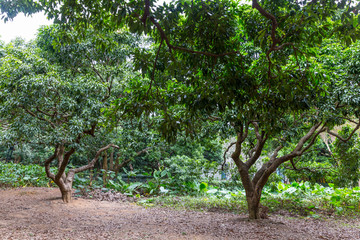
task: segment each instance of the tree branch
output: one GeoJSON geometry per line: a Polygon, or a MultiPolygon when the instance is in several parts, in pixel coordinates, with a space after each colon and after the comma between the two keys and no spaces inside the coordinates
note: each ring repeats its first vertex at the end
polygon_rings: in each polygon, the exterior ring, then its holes
{"type": "Polygon", "coordinates": [[[228,151],[229,151],[232,146],[236,144],[236,142],[232,142],[227,148],[224,153],[223,156],[223,163],[221,169],[223,171],[224,171],[224,167],[226,163],[226,155],[228,151]]]}
{"type": "MultiPolygon", "coordinates": [[[[253,185],[255,185],[257,190],[258,191],[262,190],[263,187],[266,183],[270,175],[283,163],[303,154],[307,150],[313,145],[317,136],[326,129],[324,125],[317,133],[316,131],[322,123],[321,121],[310,128],[308,132],[300,139],[297,145],[291,153],[285,155],[278,158],[276,157],[272,157],[269,162],[265,163],[256,173],[252,181],[253,185]],[[309,144],[304,148],[304,144],[310,140],[309,144]]],[[[281,146],[276,149],[280,150],[281,146]]]]}
{"type": "MultiPolygon", "coordinates": [[[[229,55],[241,54],[237,51],[224,53],[218,54],[207,52],[201,51],[197,51],[182,47],[172,45],[169,39],[160,25],[155,19],[153,16],[149,16],[150,21],[153,23],[159,32],[162,40],[164,40],[170,51],[171,53],[174,48],[174,50],[178,50],[190,53],[197,54],[214,57],[221,57],[229,55]]],[[[136,13],[135,16],[138,16],[136,13]]]]}
{"type": "Polygon", "coordinates": [[[327,133],[331,134],[330,135],[334,136],[344,142],[346,142],[350,140],[355,133],[360,127],[360,118],[359,121],[356,126],[347,138],[344,138],[339,135],[335,133],[330,131],[331,130],[327,130],[327,133]]]}
{"type": "Polygon", "coordinates": [[[104,83],[106,82],[100,73],[94,66],[91,61],[92,61],[90,57],[85,54],[83,55],[89,60],[91,68],[92,68],[96,75],[100,78],[103,83],[104,83]]]}
{"type": "Polygon", "coordinates": [[[257,161],[260,156],[264,146],[267,139],[267,137],[264,132],[260,134],[260,132],[259,127],[257,122],[251,122],[251,123],[254,127],[255,134],[257,139],[257,143],[254,149],[255,149],[255,153],[251,156],[250,156],[249,160],[245,163],[248,167],[249,168],[257,161]]]}
{"type": "Polygon", "coordinates": [[[252,0],[252,7],[258,10],[260,14],[264,16],[265,18],[269,19],[272,23],[272,29],[271,36],[273,43],[272,45],[274,48],[279,41],[276,37],[276,29],[278,26],[277,20],[276,20],[275,16],[271,14],[262,8],[259,4],[257,0],[252,0]]]}
{"type": "Polygon", "coordinates": [[[96,135],[94,135],[97,124],[98,123],[94,123],[91,125],[91,129],[87,130],[84,130],[83,133],[94,137],[96,135]]]}
{"type": "MultiPolygon", "coordinates": [[[[125,160],[120,164],[116,167],[115,171],[117,172],[128,163],[133,159],[129,158],[125,160]]],[[[136,153],[134,157],[141,155],[141,154],[147,152],[150,148],[151,150],[151,147],[147,147],[149,148],[146,148],[136,153]]]]}
{"type": "Polygon", "coordinates": [[[39,116],[33,112],[29,110],[22,106],[23,109],[29,114],[34,117],[38,119],[46,122],[50,124],[52,128],[54,128],[55,130],[56,127],[54,123],[49,120],[45,118],[43,118],[39,116]]]}
{"type": "Polygon", "coordinates": [[[146,21],[148,17],[150,14],[150,0],[145,0],[144,14],[143,15],[140,20],[143,22],[145,27],[146,27],[146,21]]]}
{"type": "Polygon", "coordinates": [[[55,150],[53,155],[48,158],[45,162],[45,169],[47,176],[48,177],[54,181],[55,181],[55,176],[51,171],[50,165],[52,161],[53,162],[57,155],[58,150],[58,146],[56,146],[55,150]]]}
{"type": "Polygon", "coordinates": [[[292,158],[290,161],[290,162],[293,168],[293,169],[287,168],[285,167],[286,169],[298,171],[306,170],[310,172],[314,173],[316,172],[306,167],[300,168],[300,169],[296,167],[295,163],[294,162],[292,158]]]}
{"type": "Polygon", "coordinates": [[[154,83],[155,73],[156,68],[158,57],[159,57],[159,53],[161,49],[163,43],[163,39],[162,39],[159,46],[156,56],[153,67],[153,71],[152,73],[150,85],[148,90],[146,94],[147,96],[150,91],[152,87],[153,81],[154,83]]]}
{"type": "Polygon", "coordinates": [[[41,113],[45,115],[50,117],[54,117],[55,116],[55,112],[56,112],[55,110],[53,114],[51,114],[46,112],[42,110],[38,107],[36,107],[36,110],[41,113]]]}
{"type": "Polygon", "coordinates": [[[77,173],[87,170],[94,167],[95,164],[102,152],[110,148],[111,147],[119,149],[118,145],[110,144],[98,150],[93,159],[86,165],[78,168],[72,169],[71,170],[72,172],[77,173]]]}
{"type": "Polygon", "coordinates": [[[58,181],[65,176],[63,176],[63,175],[67,166],[71,155],[75,152],[75,148],[71,148],[69,151],[64,154],[65,146],[60,146],[58,153],[58,157],[59,165],[57,174],[55,176],[55,180],[58,181]]]}

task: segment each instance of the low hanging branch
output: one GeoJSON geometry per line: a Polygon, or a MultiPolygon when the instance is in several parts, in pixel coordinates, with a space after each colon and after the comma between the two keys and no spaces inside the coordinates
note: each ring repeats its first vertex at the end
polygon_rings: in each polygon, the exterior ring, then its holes
{"type": "Polygon", "coordinates": [[[68,172],[73,171],[74,173],[78,173],[89,169],[94,167],[94,166],[101,154],[103,152],[112,147],[115,148],[119,149],[119,146],[112,144],[110,144],[98,150],[93,159],[86,165],[78,168],[72,169],[68,172]]]}
{"type": "Polygon", "coordinates": [[[296,167],[296,163],[291,158],[290,162],[292,166],[292,168],[291,168],[284,166],[284,168],[289,170],[300,171],[305,170],[312,173],[317,173],[318,170],[331,170],[334,168],[321,168],[311,169],[306,167],[298,168],[296,167]]]}

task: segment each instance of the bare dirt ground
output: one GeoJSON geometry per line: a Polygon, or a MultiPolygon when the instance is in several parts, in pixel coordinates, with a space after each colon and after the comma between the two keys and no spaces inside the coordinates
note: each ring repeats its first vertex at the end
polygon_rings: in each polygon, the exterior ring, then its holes
{"type": "Polygon", "coordinates": [[[59,239],[63,240],[92,239],[207,239],[242,239],[251,240],[286,239],[290,240],[305,239],[360,239],[360,223],[358,219],[348,220],[320,220],[305,218],[291,218],[278,215],[271,215],[269,219],[257,221],[247,221],[245,215],[239,215],[227,213],[180,211],[163,208],[146,208],[138,206],[133,203],[100,201],[78,198],[68,205],[61,202],[59,189],[39,188],[21,188],[17,189],[0,190],[0,239],[22,240],[27,239],[59,239]]]}

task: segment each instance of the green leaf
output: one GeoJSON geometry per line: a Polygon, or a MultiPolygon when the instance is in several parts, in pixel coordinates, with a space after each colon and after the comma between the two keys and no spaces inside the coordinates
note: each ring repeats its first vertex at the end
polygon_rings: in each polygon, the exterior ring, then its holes
{"type": "Polygon", "coordinates": [[[201,182],[199,187],[200,189],[200,191],[207,191],[208,184],[204,182],[201,182]]]}

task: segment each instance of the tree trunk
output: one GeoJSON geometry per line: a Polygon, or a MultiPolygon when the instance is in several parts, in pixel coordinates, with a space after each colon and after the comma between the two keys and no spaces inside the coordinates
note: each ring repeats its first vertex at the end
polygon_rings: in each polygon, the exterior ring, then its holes
{"type": "Polygon", "coordinates": [[[109,162],[109,170],[114,171],[114,149],[112,148],[111,150],[109,162]]]}
{"type": "Polygon", "coordinates": [[[63,191],[61,189],[62,199],[64,203],[68,203],[72,201],[72,189],[70,188],[71,189],[67,189],[63,191]]]}
{"type": "Polygon", "coordinates": [[[260,197],[252,196],[254,197],[246,197],[246,198],[248,205],[249,219],[260,219],[260,197]]]}
{"type": "Polygon", "coordinates": [[[114,161],[115,161],[114,168],[113,172],[114,170],[116,177],[118,174],[120,169],[119,164],[120,164],[119,161],[120,161],[119,158],[120,158],[119,153],[118,155],[114,161]]]}
{"type": "Polygon", "coordinates": [[[105,186],[107,182],[107,174],[108,168],[107,157],[107,153],[108,152],[104,151],[103,160],[103,185],[105,186]]]}
{"type": "Polygon", "coordinates": [[[92,167],[89,171],[89,180],[90,178],[89,183],[90,188],[92,186],[92,182],[94,178],[94,171],[92,167]]]}
{"type": "Polygon", "coordinates": [[[18,164],[19,163],[21,162],[21,155],[15,155],[14,158],[14,163],[18,164]]]}

